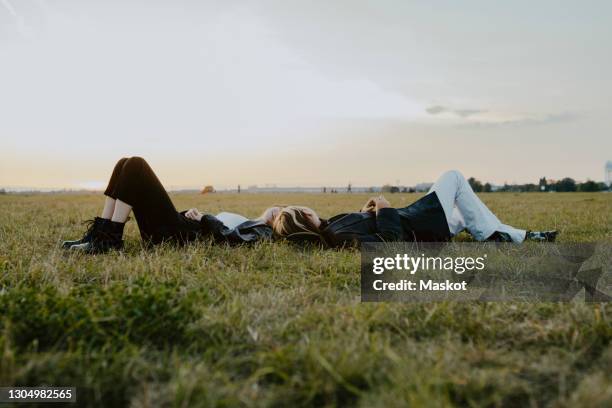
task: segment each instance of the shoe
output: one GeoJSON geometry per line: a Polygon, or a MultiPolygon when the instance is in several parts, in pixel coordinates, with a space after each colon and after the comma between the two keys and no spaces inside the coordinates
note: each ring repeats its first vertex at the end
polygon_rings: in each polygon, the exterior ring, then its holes
{"type": "Polygon", "coordinates": [[[78,240],[73,240],[65,241],[61,244],[63,249],[70,249],[71,246],[80,244],[90,242],[95,231],[97,231],[103,223],[103,222],[108,220],[98,217],[96,217],[92,220],[86,221],[88,228],[82,238],[78,240]]]}
{"type": "Polygon", "coordinates": [[[123,243],[122,236],[125,223],[114,222],[109,220],[104,220],[100,227],[92,235],[90,241],[70,246],[70,251],[93,255],[94,254],[98,254],[105,253],[111,250],[121,250],[123,247],[123,243]]]}
{"type": "Polygon", "coordinates": [[[526,241],[545,242],[555,242],[556,238],[559,232],[555,230],[549,231],[527,231],[525,238],[526,241]]]}
{"type": "Polygon", "coordinates": [[[509,234],[504,232],[496,231],[490,236],[485,240],[488,242],[492,242],[509,243],[513,242],[510,235],[509,234]]]}

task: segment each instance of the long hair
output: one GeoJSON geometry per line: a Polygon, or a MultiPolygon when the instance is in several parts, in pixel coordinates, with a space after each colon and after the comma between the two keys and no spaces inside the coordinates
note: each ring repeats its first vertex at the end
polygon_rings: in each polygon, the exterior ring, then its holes
{"type": "Polygon", "coordinates": [[[304,212],[305,211],[311,210],[306,207],[298,206],[287,206],[282,208],[273,222],[272,226],[274,234],[280,237],[286,237],[292,234],[305,232],[319,234],[319,229],[315,226],[311,222],[304,212]]]}

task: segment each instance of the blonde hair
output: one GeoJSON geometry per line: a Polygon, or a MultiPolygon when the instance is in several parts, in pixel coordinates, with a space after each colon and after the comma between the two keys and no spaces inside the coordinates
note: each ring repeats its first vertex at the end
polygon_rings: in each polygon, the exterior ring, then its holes
{"type": "Polygon", "coordinates": [[[315,226],[312,223],[304,211],[313,211],[308,208],[300,206],[287,206],[282,208],[277,216],[274,220],[272,226],[275,235],[282,237],[286,237],[292,234],[305,232],[319,234],[319,229],[315,226]]]}

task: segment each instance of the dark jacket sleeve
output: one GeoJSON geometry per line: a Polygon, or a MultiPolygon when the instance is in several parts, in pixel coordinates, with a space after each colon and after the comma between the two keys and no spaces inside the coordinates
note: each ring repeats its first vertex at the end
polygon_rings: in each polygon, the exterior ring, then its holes
{"type": "Polygon", "coordinates": [[[401,241],[403,236],[401,223],[398,211],[394,208],[383,208],[378,211],[376,219],[377,225],[377,231],[376,235],[381,238],[379,240],[386,242],[401,241]]]}
{"type": "Polygon", "coordinates": [[[324,234],[324,237],[328,245],[332,247],[359,246],[363,242],[386,242],[401,241],[403,238],[403,232],[399,215],[395,208],[384,208],[379,210],[376,216],[376,230],[366,232],[352,226],[348,228],[342,228],[337,231],[324,234]]]}
{"type": "Polygon", "coordinates": [[[272,235],[272,229],[264,223],[260,222],[248,221],[235,228],[229,228],[213,215],[204,215],[200,222],[203,234],[206,236],[212,236],[216,242],[222,242],[232,244],[242,244],[251,243],[265,239],[271,239],[272,235]]]}

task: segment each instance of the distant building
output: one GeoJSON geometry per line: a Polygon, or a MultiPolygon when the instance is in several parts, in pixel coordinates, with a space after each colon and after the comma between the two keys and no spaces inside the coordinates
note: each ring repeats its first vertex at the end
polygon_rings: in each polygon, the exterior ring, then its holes
{"type": "Polygon", "coordinates": [[[605,182],[608,187],[610,187],[612,183],[612,161],[608,161],[606,162],[605,171],[605,182]]]}

